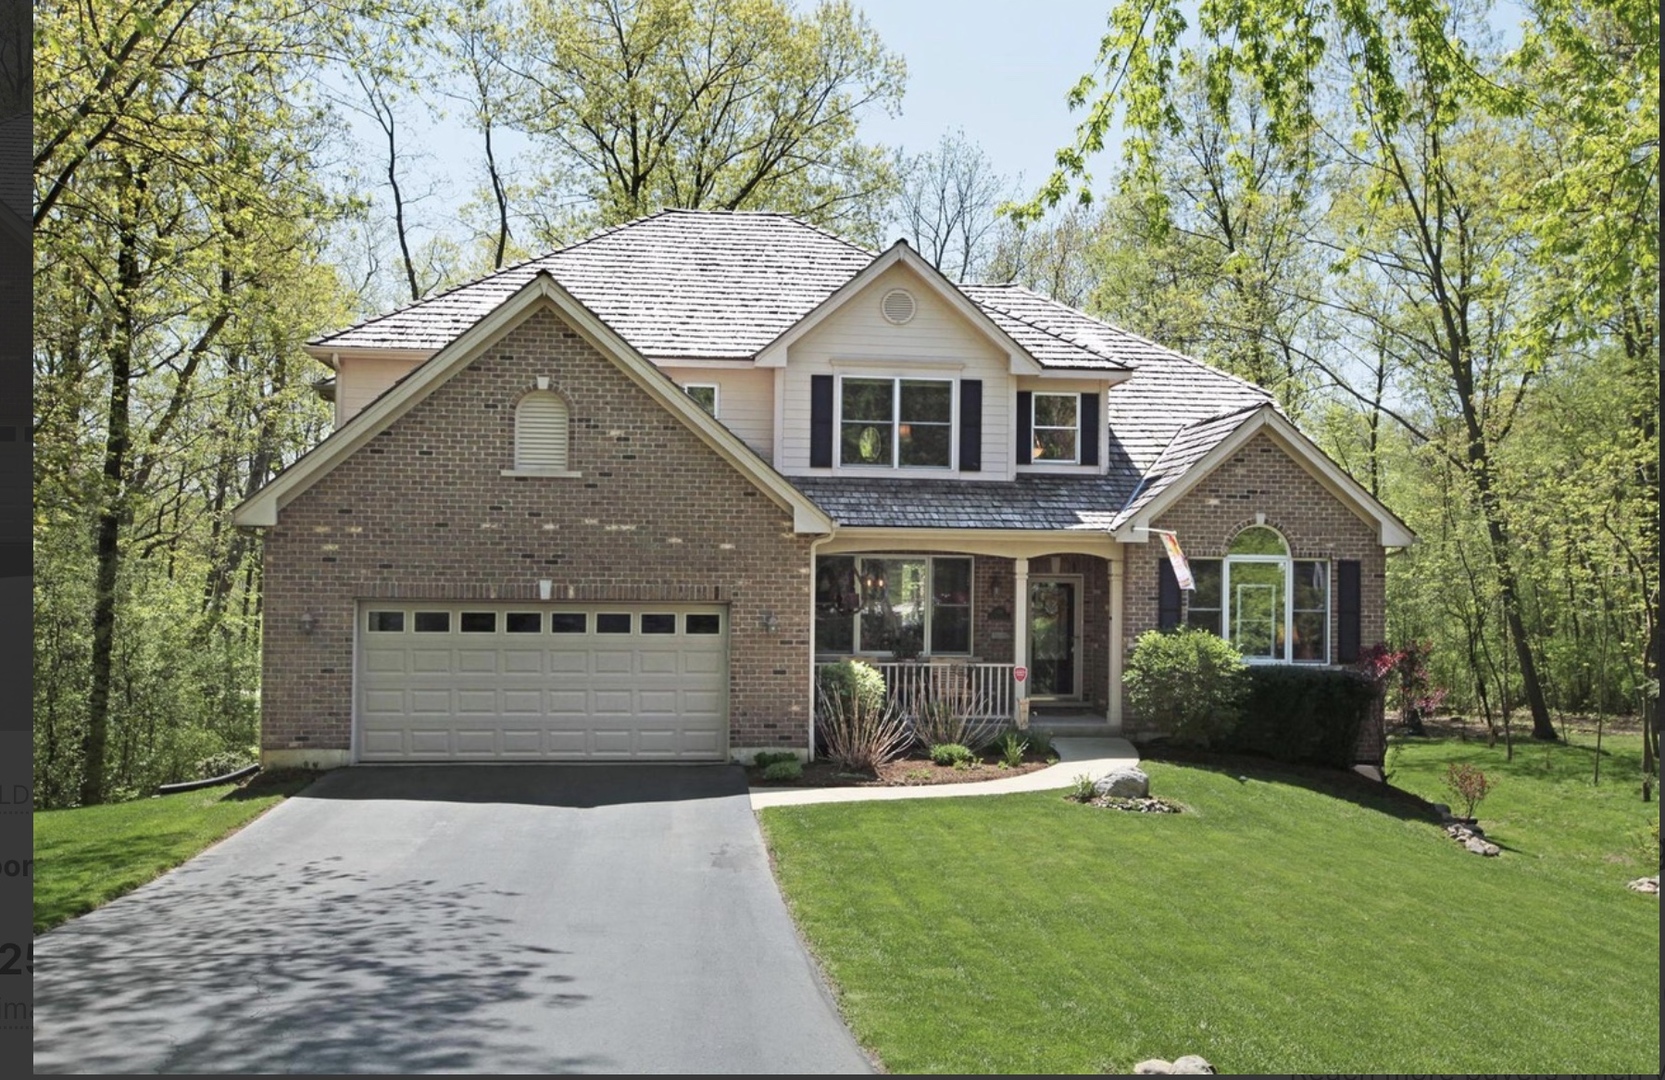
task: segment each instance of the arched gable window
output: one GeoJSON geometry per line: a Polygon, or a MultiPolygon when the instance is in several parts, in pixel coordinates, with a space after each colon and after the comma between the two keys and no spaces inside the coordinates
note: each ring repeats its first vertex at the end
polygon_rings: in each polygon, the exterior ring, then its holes
{"type": "Polygon", "coordinates": [[[565,400],[554,391],[536,390],[525,395],[517,405],[515,417],[515,472],[564,472],[568,469],[569,411],[565,400]]]}
{"type": "Polygon", "coordinates": [[[1288,544],[1274,528],[1255,524],[1236,534],[1223,559],[1190,559],[1196,586],[1187,603],[1186,622],[1230,639],[1248,661],[1326,663],[1329,658],[1329,562],[1293,559],[1288,544]]]}

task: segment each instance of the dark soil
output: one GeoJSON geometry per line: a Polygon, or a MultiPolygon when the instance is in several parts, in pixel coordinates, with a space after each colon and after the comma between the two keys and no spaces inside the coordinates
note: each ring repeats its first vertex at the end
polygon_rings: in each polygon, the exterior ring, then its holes
{"type": "Polygon", "coordinates": [[[1018,766],[1003,766],[995,754],[985,754],[981,759],[961,767],[937,765],[922,753],[906,756],[880,767],[877,773],[853,773],[829,759],[820,759],[806,764],[801,778],[788,781],[764,781],[759,768],[747,767],[749,785],[756,787],[778,787],[913,786],[983,781],[1019,775],[1044,768],[1057,759],[1029,753],[1018,766]]]}

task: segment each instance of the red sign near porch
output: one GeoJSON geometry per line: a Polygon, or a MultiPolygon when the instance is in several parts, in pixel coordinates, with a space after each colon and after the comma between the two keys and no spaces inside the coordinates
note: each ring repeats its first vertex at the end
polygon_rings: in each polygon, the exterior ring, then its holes
{"type": "Polygon", "coordinates": [[[1016,682],[1021,683],[1027,680],[1028,670],[1025,666],[1018,666],[1014,668],[1013,675],[1016,682]]]}

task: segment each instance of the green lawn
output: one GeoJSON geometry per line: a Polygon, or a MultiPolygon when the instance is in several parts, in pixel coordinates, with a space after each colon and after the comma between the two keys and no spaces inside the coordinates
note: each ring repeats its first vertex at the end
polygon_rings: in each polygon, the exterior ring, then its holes
{"type": "MultiPolygon", "coordinates": [[[[761,815],[789,905],[834,982],[853,1030],[894,1072],[1127,1072],[1142,1058],[1202,1054],[1222,1072],[1655,1073],[1659,1072],[1659,901],[1625,890],[1625,881],[1648,872],[1630,848],[1629,834],[1657,816],[1657,803],[1642,805],[1619,760],[1598,793],[1576,779],[1587,749],[1523,747],[1477,816],[1505,854],[1493,860],[1466,853],[1408,804],[1356,786],[1258,763],[1215,767],[1148,761],[1154,793],[1188,804],[1192,814],[1140,815],[1085,808],[1053,794],[777,808],[761,815]]],[[[1438,799],[1445,761],[1461,758],[1493,771],[1495,757],[1481,743],[1429,742],[1398,752],[1398,783],[1438,799]]]]}
{"type": "Polygon", "coordinates": [[[305,776],[258,781],[245,789],[229,784],[192,792],[91,807],[38,812],[33,815],[35,873],[33,926],[36,934],[91,910],[151,880],[188,859],[306,785],[305,776]]]}

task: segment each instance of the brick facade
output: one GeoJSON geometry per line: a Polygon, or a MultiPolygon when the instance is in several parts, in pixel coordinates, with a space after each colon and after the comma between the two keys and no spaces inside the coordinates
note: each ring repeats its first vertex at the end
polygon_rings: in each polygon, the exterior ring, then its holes
{"type": "MultiPolygon", "coordinates": [[[[1151,525],[1176,532],[1188,558],[1222,558],[1232,540],[1243,528],[1257,524],[1257,514],[1286,538],[1295,559],[1355,559],[1360,562],[1361,648],[1382,640],[1385,633],[1385,555],[1376,525],[1356,515],[1268,436],[1260,432],[1206,477],[1151,525]]],[[[1126,545],[1124,648],[1130,653],[1137,635],[1157,626],[1159,601],[1158,562],[1166,556],[1154,536],[1150,543],[1126,545]]],[[[1330,577],[1330,651],[1333,658],[1339,625],[1333,568],[1330,577]]],[[[1379,736],[1367,730],[1360,739],[1360,760],[1380,760],[1379,736]]]]}
{"type": "Polygon", "coordinates": [[[264,597],[263,746],[268,750],[346,750],[350,743],[355,602],[366,598],[537,600],[539,579],[552,579],[556,599],[720,602],[728,605],[730,746],[807,748],[811,537],[795,535],[791,516],[547,308],[538,308],[392,425],[285,506],[265,534],[264,597]],[[570,405],[569,468],[582,477],[504,477],[498,472],[513,465],[515,403],[543,375],[570,405]],[[316,621],[310,634],[300,628],[307,613],[316,621]],[[774,615],[774,630],[762,629],[766,612],[774,615]]]}

